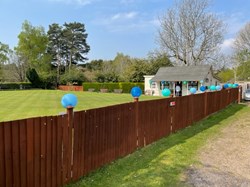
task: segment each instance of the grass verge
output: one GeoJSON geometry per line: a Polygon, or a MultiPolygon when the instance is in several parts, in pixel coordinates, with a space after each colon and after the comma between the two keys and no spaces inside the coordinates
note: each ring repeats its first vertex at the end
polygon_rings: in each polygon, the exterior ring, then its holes
{"type": "Polygon", "coordinates": [[[250,112],[250,108],[243,105],[238,105],[234,104],[219,112],[185,129],[160,140],[146,147],[141,149],[126,157],[118,160],[84,177],[78,182],[74,184],[69,184],[68,187],[100,187],[139,187],[144,186],[144,187],[177,186],[184,186],[180,179],[182,173],[192,164],[196,162],[197,151],[205,144],[208,139],[219,134],[220,130],[238,119],[243,113],[250,112]]]}

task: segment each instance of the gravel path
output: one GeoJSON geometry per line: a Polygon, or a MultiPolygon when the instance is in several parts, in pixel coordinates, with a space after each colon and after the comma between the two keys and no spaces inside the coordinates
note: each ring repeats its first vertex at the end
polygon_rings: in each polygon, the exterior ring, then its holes
{"type": "Polygon", "coordinates": [[[245,113],[235,122],[223,129],[220,135],[209,141],[209,142],[200,153],[199,158],[200,163],[196,165],[190,167],[187,171],[185,175],[186,181],[187,186],[201,187],[205,187],[209,186],[214,187],[250,187],[250,114],[245,113]]]}

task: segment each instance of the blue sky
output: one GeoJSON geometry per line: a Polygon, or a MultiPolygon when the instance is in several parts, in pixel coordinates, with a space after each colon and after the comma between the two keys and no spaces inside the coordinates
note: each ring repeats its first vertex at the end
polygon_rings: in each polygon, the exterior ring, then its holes
{"type": "MultiPolygon", "coordinates": [[[[121,52],[132,57],[146,58],[148,53],[157,48],[156,38],[159,27],[158,17],[164,13],[169,8],[173,5],[173,0],[0,0],[0,41],[8,45],[12,48],[17,45],[18,41],[17,37],[21,30],[22,23],[27,20],[34,26],[43,26],[47,32],[49,24],[56,23],[62,25],[66,22],[79,22],[84,23],[88,34],[87,41],[91,48],[88,57],[90,60],[97,59],[103,59],[107,60],[112,59],[116,56],[117,52],[121,52]]],[[[223,51],[228,53],[236,33],[250,20],[250,0],[214,0],[211,7],[211,11],[217,14],[227,25],[228,32],[225,35],[225,40],[222,45],[223,51]]]]}

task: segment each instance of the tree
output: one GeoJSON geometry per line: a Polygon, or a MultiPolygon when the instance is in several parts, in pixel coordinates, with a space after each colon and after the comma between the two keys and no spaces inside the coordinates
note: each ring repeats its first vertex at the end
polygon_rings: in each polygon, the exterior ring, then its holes
{"type": "Polygon", "coordinates": [[[245,59],[245,60],[249,59],[250,55],[250,22],[248,22],[238,33],[235,40],[234,44],[234,48],[238,54],[240,52],[245,52],[245,54],[244,54],[247,59],[245,59]]]}
{"type": "Polygon", "coordinates": [[[15,49],[17,53],[25,64],[27,64],[27,67],[31,69],[34,68],[38,73],[38,75],[40,71],[48,71],[49,68],[50,70],[50,56],[47,55],[46,52],[48,41],[48,39],[43,27],[35,27],[31,25],[28,21],[25,21],[22,26],[22,30],[21,32],[18,36],[19,42],[18,40],[18,45],[15,49]]]}
{"type": "Polygon", "coordinates": [[[238,33],[235,40],[234,44],[234,48],[235,52],[232,59],[233,59],[234,63],[235,75],[236,82],[238,80],[236,79],[243,80],[248,80],[250,76],[249,68],[250,66],[250,22],[248,22],[238,33]]]}
{"type": "Polygon", "coordinates": [[[163,50],[167,52],[169,58],[176,58],[176,61],[188,66],[191,65],[197,65],[210,62],[215,60],[218,58],[219,48],[218,44],[222,43],[223,39],[223,35],[225,28],[223,22],[208,10],[209,6],[209,0],[182,0],[177,2],[173,8],[168,10],[166,14],[160,17],[160,23],[161,25],[158,36],[158,40],[159,44],[163,50]]]}
{"type": "Polygon", "coordinates": [[[163,53],[158,53],[158,52],[156,53],[149,53],[148,59],[150,64],[150,65],[148,73],[150,75],[155,75],[160,67],[166,67],[173,66],[172,62],[170,60],[167,56],[167,55],[163,53]]]}
{"type": "Polygon", "coordinates": [[[9,64],[5,65],[5,71],[4,73],[7,80],[21,82],[25,82],[26,80],[26,72],[28,68],[24,62],[23,63],[22,58],[13,51],[13,52],[10,53],[9,60],[9,64]]]}
{"type": "Polygon", "coordinates": [[[3,65],[7,63],[9,60],[9,55],[11,51],[9,48],[9,46],[0,42],[0,79],[1,81],[4,77],[3,76],[3,65]]]}
{"type": "Polygon", "coordinates": [[[75,23],[66,23],[64,24],[64,28],[62,31],[63,41],[64,57],[66,61],[67,66],[70,68],[73,64],[83,63],[83,62],[88,59],[84,56],[90,51],[90,46],[88,45],[86,40],[88,35],[86,32],[84,24],[77,22],[73,22],[75,23]]]}
{"type": "Polygon", "coordinates": [[[51,56],[52,61],[51,63],[55,66],[57,67],[57,75],[56,80],[56,84],[57,86],[59,82],[61,66],[64,64],[66,64],[64,61],[63,43],[62,28],[62,27],[55,23],[51,25],[49,25],[49,29],[47,33],[49,42],[48,40],[47,53],[49,53],[51,56]]]}

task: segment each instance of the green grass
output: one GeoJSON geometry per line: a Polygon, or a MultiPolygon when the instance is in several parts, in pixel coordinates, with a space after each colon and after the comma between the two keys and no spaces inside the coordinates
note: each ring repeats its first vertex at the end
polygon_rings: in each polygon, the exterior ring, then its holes
{"type": "MultiPolygon", "coordinates": [[[[133,97],[129,94],[121,94],[107,93],[85,92],[67,92],[56,90],[25,90],[23,91],[0,91],[0,107],[1,105],[0,114],[0,121],[6,121],[26,118],[31,117],[53,115],[57,115],[62,112],[65,112],[65,110],[61,105],[61,99],[64,94],[69,93],[74,93],[78,98],[78,103],[75,109],[76,111],[112,105],[129,102],[133,102],[133,97]]],[[[140,100],[147,100],[160,98],[161,97],[144,96],[144,95],[140,97],[140,100]]]]}
{"type": "Polygon", "coordinates": [[[136,187],[147,187],[186,186],[181,181],[182,173],[192,164],[197,163],[196,156],[198,151],[206,142],[210,138],[219,135],[221,129],[235,121],[240,117],[245,116],[247,120],[247,116],[250,111],[250,107],[246,107],[243,105],[235,105],[230,106],[224,110],[217,113],[185,129],[160,140],[146,147],[141,149],[126,157],[118,160],[108,165],[107,165],[83,178],[78,183],[67,185],[70,187],[82,186],[83,187],[136,187]]]}

